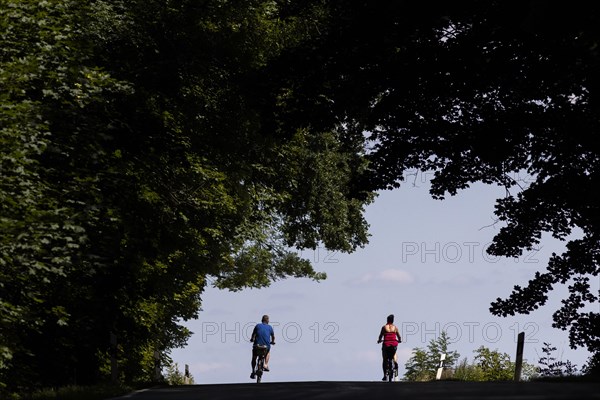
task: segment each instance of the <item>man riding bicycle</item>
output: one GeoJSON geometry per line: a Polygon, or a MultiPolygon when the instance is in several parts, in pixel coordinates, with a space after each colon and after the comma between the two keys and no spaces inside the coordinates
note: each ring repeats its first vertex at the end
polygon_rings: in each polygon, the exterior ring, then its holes
{"type": "Polygon", "coordinates": [[[397,355],[396,353],[398,344],[401,343],[401,337],[398,329],[394,324],[394,315],[390,314],[387,318],[387,322],[381,329],[377,343],[381,343],[383,340],[382,351],[382,356],[383,360],[382,364],[384,375],[382,381],[387,380],[386,359],[386,355],[388,352],[393,354],[395,374],[397,375],[398,369],[397,355]]]}
{"type": "Polygon", "coordinates": [[[261,323],[260,323],[255,326],[251,336],[250,341],[254,343],[252,353],[252,372],[250,378],[252,379],[256,378],[255,371],[257,359],[260,353],[258,346],[266,346],[267,352],[265,358],[265,362],[263,370],[268,372],[269,370],[268,366],[270,354],[270,345],[275,343],[275,338],[274,331],[271,325],[269,325],[269,315],[263,315],[261,323]]]}

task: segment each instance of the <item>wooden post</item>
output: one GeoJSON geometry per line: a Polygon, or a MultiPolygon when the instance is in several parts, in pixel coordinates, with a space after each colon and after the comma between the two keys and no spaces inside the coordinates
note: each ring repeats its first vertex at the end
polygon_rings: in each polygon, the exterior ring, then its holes
{"type": "Polygon", "coordinates": [[[190,384],[190,377],[189,368],[188,364],[185,364],[184,380],[185,384],[190,384]]]}
{"type": "Polygon", "coordinates": [[[118,373],[117,350],[117,336],[111,332],[110,335],[110,344],[111,352],[110,350],[111,358],[111,379],[112,383],[118,383],[118,373]]]}
{"type": "Polygon", "coordinates": [[[156,382],[158,382],[162,380],[162,377],[160,365],[160,355],[158,351],[154,351],[155,371],[155,375],[154,377],[156,382]]]}
{"type": "Polygon", "coordinates": [[[515,366],[514,381],[520,381],[521,377],[522,363],[523,359],[524,337],[525,333],[521,331],[518,335],[518,339],[516,357],[515,366]]]}

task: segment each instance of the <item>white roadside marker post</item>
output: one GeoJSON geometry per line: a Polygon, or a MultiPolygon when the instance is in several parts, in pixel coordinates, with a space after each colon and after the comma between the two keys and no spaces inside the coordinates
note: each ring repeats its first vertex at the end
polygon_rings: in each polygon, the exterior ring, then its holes
{"type": "Polygon", "coordinates": [[[444,353],[440,355],[440,362],[438,370],[437,368],[436,380],[440,380],[442,376],[442,374],[444,367],[444,361],[446,357],[446,354],[444,353]]]}

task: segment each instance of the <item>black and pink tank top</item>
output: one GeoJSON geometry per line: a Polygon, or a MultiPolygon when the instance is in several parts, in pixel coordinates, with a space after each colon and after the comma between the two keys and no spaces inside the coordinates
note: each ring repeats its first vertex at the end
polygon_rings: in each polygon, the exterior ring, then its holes
{"type": "Polygon", "coordinates": [[[398,346],[398,341],[397,337],[396,332],[386,332],[384,335],[383,341],[383,345],[386,346],[398,346]]]}

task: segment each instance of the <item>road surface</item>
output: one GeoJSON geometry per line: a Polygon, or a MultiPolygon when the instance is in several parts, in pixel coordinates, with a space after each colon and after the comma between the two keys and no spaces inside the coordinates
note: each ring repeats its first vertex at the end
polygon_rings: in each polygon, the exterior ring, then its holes
{"type": "Polygon", "coordinates": [[[528,400],[551,399],[600,399],[600,382],[464,382],[456,381],[414,382],[350,382],[320,381],[318,382],[296,382],[221,384],[194,385],[158,387],[135,392],[112,400],[224,400],[235,399],[286,400],[303,399],[335,400],[342,399],[350,400],[359,399],[363,400],[390,399],[406,400],[417,399],[442,399],[446,400],[469,399],[511,399],[528,400]]]}

